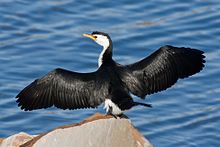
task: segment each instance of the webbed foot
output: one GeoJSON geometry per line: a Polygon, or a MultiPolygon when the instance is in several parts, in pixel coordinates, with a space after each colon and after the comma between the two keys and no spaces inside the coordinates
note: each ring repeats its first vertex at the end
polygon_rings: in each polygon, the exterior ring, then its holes
{"type": "Polygon", "coordinates": [[[106,115],[110,115],[114,117],[116,119],[117,119],[117,115],[110,113],[112,112],[107,112],[106,115]]]}

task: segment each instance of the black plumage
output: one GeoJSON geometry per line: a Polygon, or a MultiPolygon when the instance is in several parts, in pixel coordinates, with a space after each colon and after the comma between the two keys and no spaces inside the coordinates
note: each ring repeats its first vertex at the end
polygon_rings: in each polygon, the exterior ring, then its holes
{"type": "Polygon", "coordinates": [[[91,107],[93,108],[103,102],[108,93],[107,89],[108,84],[105,82],[109,80],[102,80],[106,78],[101,69],[96,72],[90,73],[78,73],[59,68],[50,72],[42,78],[36,80],[29,85],[20,92],[17,96],[18,100],[17,101],[21,107],[21,109],[28,110],[38,109],[43,108],[47,108],[53,106],[53,105],[59,108],[64,109],[90,108],[91,107]]]}
{"type": "MultiPolygon", "coordinates": [[[[108,34],[100,32],[94,32],[90,35],[84,35],[87,37],[91,38],[104,47],[100,60],[101,64],[97,71],[89,73],[79,73],[70,71],[63,69],[56,69],[50,72],[41,78],[36,80],[25,88],[16,96],[18,104],[22,109],[27,110],[46,108],[53,106],[63,109],[94,108],[103,103],[107,99],[111,100],[121,111],[126,110],[138,105],[142,105],[150,107],[150,105],[141,103],[134,102],[130,94],[131,93],[143,99],[147,95],[164,90],[175,84],[178,79],[185,78],[201,71],[204,66],[205,61],[204,58],[203,51],[195,49],[181,47],[181,48],[170,46],[164,46],[159,49],[149,56],[136,63],[124,66],[115,62],[112,58],[112,42],[108,34]]],[[[113,112],[111,109],[108,110],[117,115],[121,112],[113,112]]],[[[109,107],[113,106],[108,105],[109,107]]]]}
{"type": "Polygon", "coordinates": [[[185,78],[198,72],[201,71],[204,66],[205,60],[204,61],[205,56],[203,54],[204,52],[196,49],[186,48],[183,47],[179,48],[168,45],[162,47],[158,50],[148,57],[136,63],[128,65],[124,67],[129,71],[130,75],[125,77],[123,74],[123,79],[129,89],[133,94],[143,98],[148,94],[152,94],[166,89],[172,86],[180,78],[185,78]],[[133,78],[136,82],[132,83],[130,82],[133,78]]]}

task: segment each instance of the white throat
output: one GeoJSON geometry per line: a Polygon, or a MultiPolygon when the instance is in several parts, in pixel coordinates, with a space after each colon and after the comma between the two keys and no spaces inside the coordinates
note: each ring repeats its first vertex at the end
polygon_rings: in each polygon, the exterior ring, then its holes
{"type": "Polygon", "coordinates": [[[98,63],[99,68],[102,64],[103,62],[103,56],[105,52],[108,48],[110,44],[109,40],[106,36],[100,35],[96,35],[97,39],[96,37],[96,43],[102,46],[103,48],[103,49],[99,56],[98,63]]]}
{"type": "Polygon", "coordinates": [[[98,67],[100,67],[102,65],[103,61],[103,56],[105,52],[108,48],[108,46],[103,46],[103,49],[99,56],[98,61],[98,67]]]}

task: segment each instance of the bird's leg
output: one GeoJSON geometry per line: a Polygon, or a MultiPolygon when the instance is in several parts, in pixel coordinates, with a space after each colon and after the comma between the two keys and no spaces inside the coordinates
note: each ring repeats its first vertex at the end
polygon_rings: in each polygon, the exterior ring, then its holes
{"type": "Polygon", "coordinates": [[[124,118],[125,119],[129,119],[128,116],[124,115],[126,114],[121,113],[121,114],[117,116],[121,119],[124,118]]]}
{"type": "Polygon", "coordinates": [[[109,108],[106,114],[106,115],[110,115],[114,117],[116,119],[117,119],[117,115],[113,114],[112,112],[112,108],[113,109],[110,105],[109,108]]]}
{"type": "Polygon", "coordinates": [[[118,118],[117,115],[115,115],[111,113],[108,112],[107,115],[111,115],[112,116],[116,119],[118,118]]]}

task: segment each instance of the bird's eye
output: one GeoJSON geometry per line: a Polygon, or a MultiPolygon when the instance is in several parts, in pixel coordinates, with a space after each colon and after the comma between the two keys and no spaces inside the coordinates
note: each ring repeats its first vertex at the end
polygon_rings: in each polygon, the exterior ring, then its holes
{"type": "Polygon", "coordinates": [[[92,36],[96,39],[98,37],[96,36],[92,36]]]}

